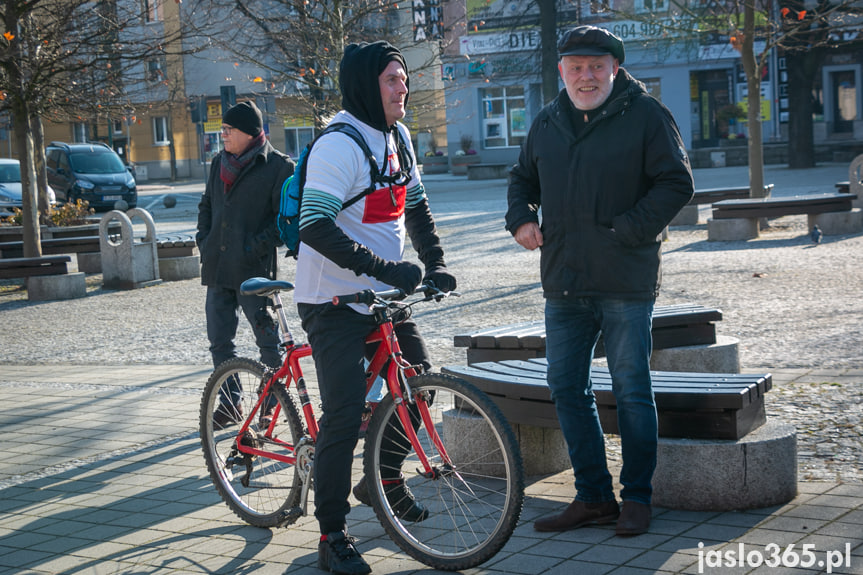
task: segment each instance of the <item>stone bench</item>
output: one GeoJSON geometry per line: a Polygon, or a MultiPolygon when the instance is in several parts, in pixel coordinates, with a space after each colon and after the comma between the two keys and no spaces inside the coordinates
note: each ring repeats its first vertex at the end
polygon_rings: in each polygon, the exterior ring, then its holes
{"type": "Polygon", "coordinates": [[[49,255],[40,257],[24,258],[0,258],[0,279],[25,279],[29,300],[36,301],[73,299],[86,296],[86,281],[84,273],[69,273],[68,266],[71,261],[70,255],[49,255]]]}
{"type": "MultiPolygon", "coordinates": [[[[735,338],[716,336],[716,323],[722,319],[722,311],[695,304],[655,305],[652,322],[653,352],[651,359],[651,368],[659,370],[680,371],[727,372],[735,373],[739,371],[739,341],[735,338]]],[[[469,365],[480,362],[544,357],[546,345],[544,320],[488,328],[472,333],[455,335],[453,340],[454,346],[467,348],[467,361],[469,365]]],[[[597,357],[605,356],[601,337],[595,352],[597,357]]]]}
{"type": "MultiPolygon", "coordinates": [[[[750,197],[750,186],[743,186],[741,187],[724,187],[697,189],[694,191],[692,199],[680,211],[670,223],[671,226],[686,225],[697,225],[699,218],[699,206],[709,204],[729,199],[745,199],[750,197]]],[[[765,196],[769,196],[774,186],[773,184],[768,184],[764,186],[765,196]]]]}
{"type": "Polygon", "coordinates": [[[784,197],[758,198],[735,200],[725,200],[712,204],[712,219],[708,221],[708,240],[719,241],[747,240],[758,237],[758,219],[763,218],[774,218],[790,215],[807,215],[807,229],[811,230],[816,224],[825,235],[850,234],[863,230],[863,210],[852,207],[852,202],[858,197],[854,194],[840,192],[784,197]]]}
{"type": "Polygon", "coordinates": [[[481,163],[467,165],[467,174],[468,180],[507,179],[513,164],[481,163]]]}
{"type": "MultiPolygon", "coordinates": [[[[764,396],[772,387],[772,374],[713,374],[651,371],[659,424],[659,440],[657,471],[654,476],[654,504],[663,507],[703,510],[725,510],[767,506],[787,502],[796,495],[796,433],[793,427],[766,421],[764,396]]],[[[468,366],[445,366],[442,372],[467,380],[488,394],[513,426],[519,439],[527,473],[531,475],[558,472],[570,468],[568,453],[546,381],[547,362],[539,358],[526,361],[517,360],[480,363],[468,366]]],[[[605,433],[618,433],[616,403],[611,388],[611,378],[607,368],[593,367],[591,377],[601,424],[605,433]]]]}
{"type": "Polygon", "coordinates": [[[165,281],[176,281],[200,277],[200,256],[194,237],[188,234],[174,234],[172,235],[161,235],[156,238],[156,243],[160,277],[165,281]]]}

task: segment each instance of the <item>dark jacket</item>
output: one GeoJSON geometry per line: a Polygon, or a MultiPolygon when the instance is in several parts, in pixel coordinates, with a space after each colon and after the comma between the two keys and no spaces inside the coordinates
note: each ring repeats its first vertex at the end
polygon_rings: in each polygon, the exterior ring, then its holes
{"type": "Polygon", "coordinates": [[[223,153],[214,158],[205,190],[199,205],[196,241],[200,251],[202,264],[201,279],[203,285],[223,287],[236,290],[244,280],[253,277],[276,277],[276,247],[281,244],[276,226],[282,184],[293,172],[294,162],[274,148],[268,143],[241,172],[226,195],[220,175],[223,153]]]}
{"type": "Polygon", "coordinates": [[[693,177],[683,143],[670,111],[646,93],[644,87],[621,67],[608,100],[576,135],[576,111],[564,90],[538,114],[523,145],[518,162],[511,172],[505,228],[513,234],[523,223],[539,221],[540,206],[542,215],[541,277],[545,298],[605,296],[634,299],[655,298],[660,285],[661,232],[693,194],[693,177]]]}

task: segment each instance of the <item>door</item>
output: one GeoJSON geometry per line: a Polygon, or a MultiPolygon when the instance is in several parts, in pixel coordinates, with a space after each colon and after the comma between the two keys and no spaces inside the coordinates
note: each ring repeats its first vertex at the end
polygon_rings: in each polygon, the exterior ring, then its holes
{"type": "Polygon", "coordinates": [[[693,148],[715,147],[719,145],[720,135],[727,135],[727,123],[725,127],[725,134],[721,129],[720,123],[717,117],[717,111],[731,104],[731,93],[730,88],[732,80],[730,70],[712,70],[695,72],[696,77],[693,106],[693,113],[697,110],[699,131],[693,130],[693,148]]]}

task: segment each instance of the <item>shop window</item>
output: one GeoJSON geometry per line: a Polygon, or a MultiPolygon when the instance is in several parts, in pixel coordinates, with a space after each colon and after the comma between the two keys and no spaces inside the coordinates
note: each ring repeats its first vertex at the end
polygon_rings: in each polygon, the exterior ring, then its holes
{"type": "Polygon", "coordinates": [[[285,129],[285,151],[292,159],[296,160],[302,150],[314,138],[314,129],[311,127],[291,127],[285,129]]]}
{"type": "Polygon", "coordinates": [[[481,90],[481,95],[483,115],[482,136],[484,148],[497,148],[521,145],[527,134],[527,122],[525,106],[524,89],[520,86],[492,88],[481,90]]]}

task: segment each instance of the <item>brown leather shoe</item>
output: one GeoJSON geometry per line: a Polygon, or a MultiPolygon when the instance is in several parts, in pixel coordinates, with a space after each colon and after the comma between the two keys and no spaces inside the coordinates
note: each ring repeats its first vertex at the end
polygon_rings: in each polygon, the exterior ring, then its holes
{"type": "Polygon", "coordinates": [[[623,501],[622,508],[616,527],[616,534],[619,536],[632,536],[642,534],[647,532],[651,521],[651,506],[643,503],[632,501],[623,501]]]}
{"type": "Polygon", "coordinates": [[[592,524],[607,524],[615,521],[620,513],[618,503],[614,500],[605,502],[591,503],[578,500],[574,500],[562,513],[538,519],[534,524],[534,530],[544,532],[569,530],[592,524]]]}

